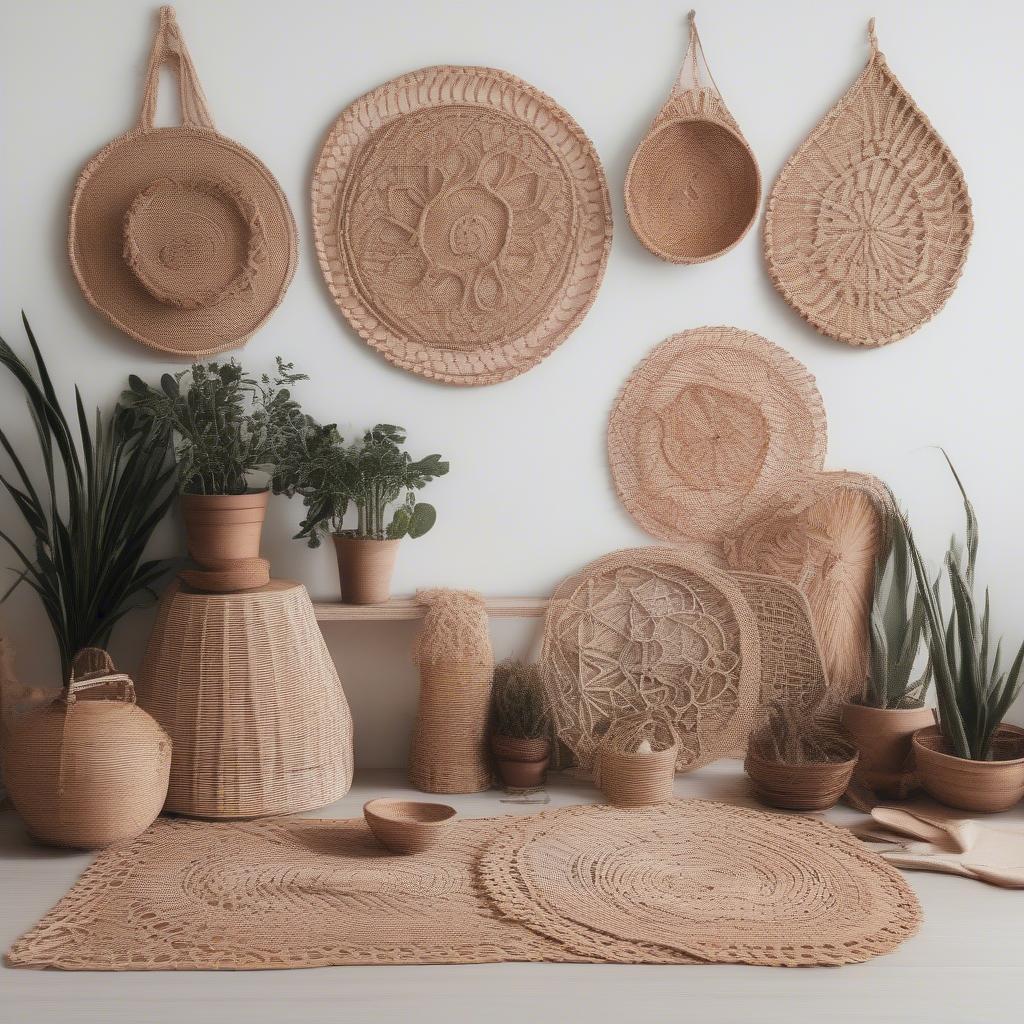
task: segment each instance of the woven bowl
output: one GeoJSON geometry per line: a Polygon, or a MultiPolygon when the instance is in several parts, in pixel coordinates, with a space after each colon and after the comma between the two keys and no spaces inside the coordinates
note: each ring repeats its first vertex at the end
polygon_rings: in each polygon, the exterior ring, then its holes
{"type": "Polygon", "coordinates": [[[413,854],[425,851],[437,843],[447,830],[448,824],[456,815],[455,809],[447,805],[436,803],[382,799],[375,799],[365,804],[363,809],[365,820],[378,841],[393,853],[413,854]]]}
{"type": "Polygon", "coordinates": [[[767,761],[748,753],[744,765],[745,770],[752,782],[757,798],[766,805],[789,810],[823,810],[834,806],[847,790],[857,762],[857,756],[843,762],[790,765],[767,761]]]}

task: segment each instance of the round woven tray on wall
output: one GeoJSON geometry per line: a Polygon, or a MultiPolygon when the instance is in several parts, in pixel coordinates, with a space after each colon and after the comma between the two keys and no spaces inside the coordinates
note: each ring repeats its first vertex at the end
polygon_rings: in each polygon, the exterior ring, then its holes
{"type": "Polygon", "coordinates": [[[139,701],[170,732],[174,745],[167,810],[206,818],[241,818],[304,811],[330,803],[347,793],[352,780],[352,720],[342,686],[319,629],[308,594],[300,583],[275,579],[265,587],[238,594],[200,593],[172,584],[161,601],[139,678],[139,701]]]}
{"type": "Polygon", "coordinates": [[[786,164],[769,198],[765,223],[765,255],[772,282],[794,309],[820,332],[848,344],[877,346],[908,336],[939,312],[956,286],[965,262],[973,230],[971,205],[962,171],[952,153],[890,69],[877,45],[873,19],[870,26],[871,55],[863,72],[786,164]]]}
{"type": "Polygon", "coordinates": [[[355,330],[394,365],[440,382],[465,385],[497,383],[520,374],[548,355],[579,325],[597,294],[610,246],[612,223],[608,189],[598,156],[578,124],[548,96],[509,73],[488,68],[439,66],[405,74],[364,95],[343,112],[328,132],[312,181],[313,228],[320,264],[335,301],[355,330]]]}

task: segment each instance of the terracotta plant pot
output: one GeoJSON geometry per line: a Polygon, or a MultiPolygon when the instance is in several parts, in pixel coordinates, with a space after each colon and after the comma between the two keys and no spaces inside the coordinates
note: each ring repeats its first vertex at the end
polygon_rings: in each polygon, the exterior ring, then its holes
{"type": "Polygon", "coordinates": [[[499,776],[506,787],[520,789],[536,788],[543,785],[550,760],[550,740],[546,738],[528,739],[498,735],[491,735],[491,748],[494,755],[499,776]]]}
{"type": "Polygon", "coordinates": [[[882,709],[849,702],[841,708],[841,722],[860,752],[855,777],[861,785],[884,798],[901,798],[907,796],[914,785],[912,736],[917,731],[935,723],[932,708],[882,709]]]}
{"type": "Polygon", "coordinates": [[[916,759],[918,777],[924,789],[936,799],[950,806],[974,812],[990,813],[1007,810],[1024,798],[1024,729],[1005,723],[998,727],[994,740],[996,751],[1006,755],[1004,759],[984,762],[960,758],[951,754],[938,726],[930,726],[915,733],[912,741],[916,759]]]}
{"type": "Polygon", "coordinates": [[[390,586],[400,540],[381,540],[333,535],[338,565],[343,603],[362,605],[386,603],[390,597],[390,586]]]}
{"type": "Polygon", "coordinates": [[[625,752],[603,744],[599,750],[598,769],[600,786],[608,802],[613,805],[623,807],[648,805],[672,799],[678,751],[677,744],[663,750],[647,753],[625,752]]]}
{"type": "Polygon", "coordinates": [[[182,494],[181,505],[185,525],[188,553],[201,566],[215,568],[227,561],[258,558],[260,550],[260,539],[269,496],[268,489],[235,495],[182,494]]]}
{"type": "Polygon", "coordinates": [[[844,762],[791,765],[767,761],[748,753],[744,766],[759,800],[769,806],[793,810],[823,810],[835,805],[847,789],[857,763],[856,756],[844,762]]]}

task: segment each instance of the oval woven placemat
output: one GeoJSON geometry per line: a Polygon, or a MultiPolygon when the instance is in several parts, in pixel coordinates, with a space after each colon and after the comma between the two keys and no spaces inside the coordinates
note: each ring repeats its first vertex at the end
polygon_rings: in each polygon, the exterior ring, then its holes
{"type": "Polygon", "coordinates": [[[625,810],[603,806],[565,808],[505,822],[480,861],[482,886],[501,914],[585,957],[626,963],[675,962],[691,955],[707,962],[783,966],[839,965],[863,961],[891,951],[917,931],[922,917],[917,899],[899,872],[865,849],[850,832],[815,819],[768,813],[696,799],[625,810]]]}
{"type": "Polygon", "coordinates": [[[389,81],[351,104],[330,128],[314,173],[312,191],[314,232],[321,268],[336,302],[355,330],[391,363],[434,380],[454,384],[491,384],[514,377],[541,361],[579,325],[597,294],[609,252],[612,223],[607,185],[597,154],[578,124],[549,97],[510,73],[487,68],[443,66],[422,69],[389,81]]]}

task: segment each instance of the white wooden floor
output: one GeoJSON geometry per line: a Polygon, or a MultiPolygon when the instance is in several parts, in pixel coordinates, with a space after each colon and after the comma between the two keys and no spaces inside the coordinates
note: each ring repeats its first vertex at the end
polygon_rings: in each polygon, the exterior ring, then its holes
{"type": "MultiPolygon", "coordinates": [[[[696,967],[496,964],[449,967],[358,967],[238,973],[77,973],[0,969],[0,1023],[5,1024],[168,1024],[235,1024],[280,1024],[285,1021],[394,1024],[498,1024],[692,1022],[696,1024],[790,1024],[907,1022],[969,1024],[1020,1019],[1024,981],[1024,895],[949,876],[909,873],[926,913],[922,931],[892,955],[846,968],[778,969],[723,966],[696,967]]],[[[89,855],[33,846],[7,807],[0,814],[0,946],[6,948],[62,895],[89,861],[89,855]]],[[[751,803],[738,762],[723,762],[677,781],[677,794],[751,803]]],[[[362,777],[347,798],[310,817],[353,817],[369,797],[403,792],[399,775],[362,777]]],[[[450,799],[467,816],[533,812],[541,808],[503,803],[498,792],[450,799]]],[[[551,786],[552,806],[595,801],[598,795],[589,786],[569,780],[551,786]]],[[[1000,818],[1024,829],[1024,807],[1000,818]]],[[[855,820],[853,812],[838,809],[828,815],[835,821],[855,820]]]]}

